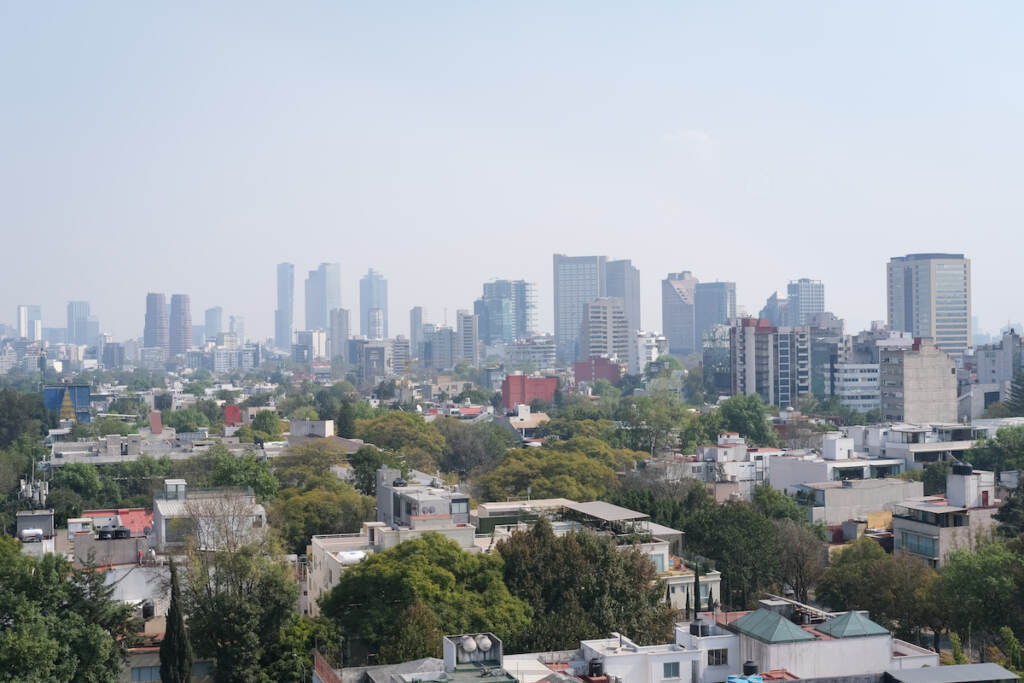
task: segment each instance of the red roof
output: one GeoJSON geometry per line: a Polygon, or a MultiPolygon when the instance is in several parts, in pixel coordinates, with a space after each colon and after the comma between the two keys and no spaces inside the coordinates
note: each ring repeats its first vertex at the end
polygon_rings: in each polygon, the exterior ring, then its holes
{"type": "Polygon", "coordinates": [[[478,406],[462,406],[458,408],[462,415],[478,415],[482,413],[482,407],[478,406]]]}
{"type": "Polygon", "coordinates": [[[96,518],[116,515],[120,516],[121,524],[128,527],[133,536],[141,536],[146,535],[147,530],[151,530],[153,525],[153,513],[143,508],[119,508],[117,509],[93,510],[83,511],[82,517],[96,518]]]}

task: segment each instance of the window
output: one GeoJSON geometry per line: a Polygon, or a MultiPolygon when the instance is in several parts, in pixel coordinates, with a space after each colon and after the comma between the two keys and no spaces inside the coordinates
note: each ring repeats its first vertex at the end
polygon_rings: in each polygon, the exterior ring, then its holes
{"type": "Polygon", "coordinates": [[[708,666],[722,666],[728,664],[728,649],[713,649],[708,651],[708,666]]]}
{"type": "Polygon", "coordinates": [[[451,504],[451,510],[452,514],[464,514],[468,513],[469,509],[469,505],[468,501],[464,500],[453,500],[451,504]]]}
{"type": "Polygon", "coordinates": [[[133,667],[131,670],[131,680],[133,683],[138,682],[142,683],[160,681],[160,666],[148,666],[146,667],[133,667]]]}
{"type": "Polygon", "coordinates": [[[675,679],[680,677],[680,662],[665,662],[663,665],[663,679],[675,679]]]}

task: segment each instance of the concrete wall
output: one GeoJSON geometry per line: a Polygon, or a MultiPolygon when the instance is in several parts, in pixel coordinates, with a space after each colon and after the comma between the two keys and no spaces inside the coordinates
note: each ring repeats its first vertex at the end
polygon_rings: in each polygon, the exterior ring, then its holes
{"type": "Polygon", "coordinates": [[[883,672],[891,666],[891,635],[808,641],[778,644],[767,644],[752,638],[741,636],[739,652],[742,661],[751,660],[757,664],[760,671],[784,669],[802,678],[811,677],[843,676],[850,674],[851,664],[865,673],[883,672]]]}
{"type": "Polygon", "coordinates": [[[150,546],[145,537],[135,537],[123,539],[98,540],[90,534],[79,534],[74,537],[73,542],[74,566],[81,568],[92,552],[94,562],[99,565],[111,565],[137,563],[140,550],[144,559],[150,546]]]}

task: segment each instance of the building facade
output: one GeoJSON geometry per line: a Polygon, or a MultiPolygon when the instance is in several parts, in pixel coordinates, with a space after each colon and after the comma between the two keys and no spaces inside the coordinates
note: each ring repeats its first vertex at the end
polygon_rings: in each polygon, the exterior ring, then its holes
{"type": "Polygon", "coordinates": [[[602,297],[584,304],[580,336],[580,360],[587,359],[598,356],[605,356],[627,362],[629,357],[630,337],[628,321],[623,301],[616,297],[602,297]]]}
{"type": "Polygon", "coordinates": [[[811,325],[815,315],[824,311],[824,286],[822,282],[804,278],[788,282],[787,289],[787,314],[786,325],[811,325]]]}
{"type": "Polygon", "coordinates": [[[382,338],[388,338],[388,306],[387,281],[382,274],[371,268],[360,280],[360,334],[370,337],[371,327],[371,310],[377,309],[381,312],[383,323],[382,338]]]}
{"type": "Polygon", "coordinates": [[[929,339],[917,338],[910,348],[892,347],[880,349],[880,366],[879,376],[882,419],[886,421],[920,424],[941,423],[955,423],[957,419],[957,381],[955,361],[929,339]]]}
{"type": "Polygon", "coordinates": [[[553,258],[554,310],[554,327],[557,359],[564,362],[575,360],[579,355],[579,340],[584,304],[595,299],[606,295],[606,270],[607,258],[602,256],[571,257],[556,253],[553,258]]]}
{"type": "Polygon", "coordinates": [[[316,270],[309,271],[305,285],[305,312],[306,330],[327,330],[329,325],[329,311],[341,307],[340,263],[321,263],[316,270]]]}
{"type": "Polygon", "coordinates": [[[165,353],[169,352],[169,345],[170,339],[169,334],[168,315],[165,295],[161,293],[148,293],[146,299],[146,308],[144,334],[144,348],[158,348],[163,349],[165,353]]]}
{"type": "Polygon", "coordinates": [[[172,356],[185,353],[191,347],[193,338],[189,296],[182,294],[174,294],[171,298],[169,325],[169,352],[172,356]]]}
{"type": "Polygon", "coordinates": [[[688,270],[677,273],[671,273],[662,282],[662,324],[663,332],[668,340],[670,353],[681,356],[689,355],[696,350],[696,295],[697,281],[688,270]]]}
{"type": "Polygon", "coordinates": [[[457,315],[457,355],[459,360],[468,364],[473,367],[479,366],[481,358],[480,353],[480,342],[478,325],[479,321],[478,316],[466,310],[458,310],[457,315]]]}
{"type": "Polygon", "coordinates": [[[203,334],[206,339],[216,339],[218,335],[223,332],[223,308],[219,306],[204,310],[204,325],[203,334]]]}
{"type": "Polygon", "coordinates": [[[725,324],[736,317],[736,286],[734,282],[697,282],[695,289],[695,349],[699,351],[706,330],[716,325],[725,324]]]}
{"type": "Polygon", "coordinates": [[[948,353],[961,353],[970,345],[972,336],[971,272],[969,260],[962,254],[922,253],[892,258],[887,265],[887,308],[889,328],[894,331],[909,332],[915,337],[931,337],[937,347],[948,353]]]}
{"type": "Polygon", "coordinates": [[[513,343],[518,340],[527,339],[532,333],[535,326],[535,315],[536,305],[534,284],[521,280],[497,280],[483,284],[483,296],[474,302],[474,312],[479,318],[479,333],[481,341],[488,345],[500,342],[513,343]]]}
{"type": "Polygon", "coordinates": [[[275,344],[278,349],[290,349],[292,342],[292,338],[294,311],[294,265],[290,263],[279,263],[277,267],[277,307],[275,311],[275,344]]]}
{"type": "Polygon", "coordinates": [[[409,339],[412,356],[419,357],[419,352],[423,339],[423,328],[425,311],[422,306],[416,306],[410,309],[410,330],[409,339]]]}
{"type": "Polygon", "coordinates": [[[629,334],[642,329],[641,314],[640,274],[638,269],[634,267],[629,259],[609,261],[606,264],[606,296],[619,298],[623,300],[629,334]]]}
{"type": "Polygon", "coordinates": [[[86,345],[95,343],[95,341],[90,339],[88,325],[90,317],[90,307],[88,301],[70,301],[67,305],[67,339],[69,344],[86,345]]]}

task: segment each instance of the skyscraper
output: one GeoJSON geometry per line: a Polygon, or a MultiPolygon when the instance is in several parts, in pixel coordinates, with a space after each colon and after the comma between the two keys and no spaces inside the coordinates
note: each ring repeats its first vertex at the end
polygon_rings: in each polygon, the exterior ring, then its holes
{"type": "Polygon", "coordinates": [[[240,345],[245,343],[245,320],[243,316],[229,316],[229,332],[234,335],[237,341],[240,345]]]}
{"type": "Polygon", "coordinates": [[[681,356],[689,355],[697,350],[696,323],[696,297],[697,279],[693,277],[689,270],[677,273],[670,273],[662,282],[662,330],[668,340],[670,353],[681,356]]]}
{"type": "Polygon", "coordinates": [[[90,309],[88,301],[70,301],[67,305],[67,335],[68,343],[81,345],[89,344],[88,333],[89,311],[90,309]]]}
{"type": "Polygon", "coordinates": [[[459,359],[474,367],[480,364],[480,354],[478,324],[478,316],[465,310],[457,310],[457,347],[456,352],[459,359]]]}
{"type": "Polygon", "coordinates": [[[416,306],[410,309],[410,357],[419,357],[421,347],[423,340],[424,309],[420,306],[416,306]]]}
{"type": "Polygon", "coordinates": [[[570,257],[560,254],[553,254],[554,323],[557,358],[562,362],[574,361],[579,356],[579,339],[585,304],[595,299],[606,295],[606,270],[607,258],[603,256],[570,257]]]}
{"type": "Polygon", "coordinates": [[[384,314],[382,310],[378,308],[371,308],[368,313],[369,325],[367,337],[371,340],[380,340],[385,339],[384,326],[384,314]]]}
{"type": "Polygon", "coordinates": [[[327,330],[329,323],[329,311],[341,307],[340,263],[321,263],[316,271],[309,271],[305,286],[306,330],[327,330]]]}
{"type": "Polygon", "coordinates": [[[715,325],[724,324],[736,317],[736,285],[732,282],[697,282],[695,289],[695,350],[701,350],[705,331],[715,325]]]}
{"type": "Polygon", "coordinates": [[[378,272],[371,268],[360,281],[360,334],[370,337],[371,328],[371,310],[378,308],[381,312],[383,323],[383,338],[388,338],[388,321],[387,280],[378,272]]]}
{"type": "Polygon", "coordinates": [[[290,350],[292,341],[294,293],[294,265],[290,263],[279,263],[277,267],[277,308],[275,312],[275,345],[278,349],[290,350]]]}
{"type": "Polygon", "coordinates": [[[792,325],[809,325],[813,320],[814,315],[824,311],[824,287],[823,282],[802,278],[797,280],[789,282],[787,288],[787,313],[788,317],[787,324],[792,325]]]}
{"type": "Polygon", "coordinates": [[[192,323],[190,309],[190,300],[188,295],[180,294],[173,294],[171,298],[169,325],[169,355],[183,354],[192,346],[192,323]]]}
{"type": "Polygon", "coordinates": [[[146,308],[144,334],[144,348],[162,348],[166,353],[169,349],[169,336],[168,317],[165,294],[160,293],[148,293],[146,299],[146,308]]]}
{"type": "Polygon", "coordinates": [[[536,305],[534,284],[521,280],[497,280],[483,284],[483,296],[474,302],[474,312],[479,318],[480,339],[486,344],[501,342],[510,343],[528,338],[532,334],[535,323],[535,315],[536,305]]]}
{"type": "Polygon", "coordinates": [[[937,347],[950,354],[961,353],[971,343],[971,280],[970,261],[962,254],[922,253],[892,258],[887,265],[887,301],[888,323],[892,331],[910,332],[915,337],[931,338],[937,347]]]}
{"type": "Polygon", "coordinates": [[[17,308],[17,332],[19,337],[33,341],[37,341],[42,339],[41,321],[41,307],[38,305],[19,305],[17,308]]]}
{"type": "Polygon", "coordinates": [[[330,311],[330,325],[328,339],[328,346],[329,358],[335,360],[344,364],[347,360],[347,350],[348,346],[347,342],[350,336],[349,317],[349,313],[348,309],[336,308],[330,311]]]}
{"type": "Polygon", "coordinates": [[[617,297],[623,300],[628,326],[631,333],[641,329],[640,277],[639,270],[633,266],[629,259],[606,262],[606,295],[610,297],[617,297]]]}
{"type": "Polygon", "coordinates": [[[206,309],[204,316],[204,336],[215,340],[223,331],[223,308],[219,306],[206,309]]]}

